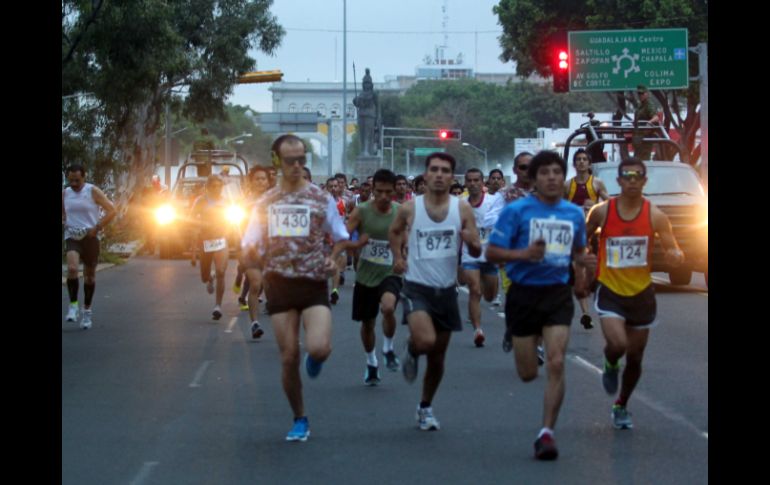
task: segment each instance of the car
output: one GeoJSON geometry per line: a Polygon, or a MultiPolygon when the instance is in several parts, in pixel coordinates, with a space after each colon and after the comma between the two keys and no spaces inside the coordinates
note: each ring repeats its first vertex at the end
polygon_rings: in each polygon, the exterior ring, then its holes
{"type": "MultiPolygon", "coordinates": [[[[220,153],[208,161],[195,157],[181,166],[174,186],[167,199],[155,208],[154,212],[157,229],[156,235],[161,259],[169,259],[189,253],[196,247],[194,223],[191,217],[191,211],[195,200],[204,193],[207,176],[212,172],[222,175],[225,183],[222,194],[228,202],[226,211],[222,216],[230,223],[227,239],[231,254],[237,252],[240,246],[240,238],[246,222],[246,214],[244,206],[245,174],[243,169],[231,161],[227,154],[220,153]],[[195,168],[195,175],[187,175],[191,172],[190,168],[195,168]]],[[[244,167],[249,165],[243,159],[244,167]]]]}
{"type": "MultiPolygon", "coordinates": [[[[648,178],[643,195],[667,215],[672,225],[673,234],[685,255],[685,262],[677,267],[671,267],[665,262],[659,239],[656,239],[653,249],[652,272],[667,272],[672,285],[686,285],[691,282],[692,272],[703,272],[708,286],[708,197],[698,174],[690,165],[679,161],[679,147],[660,125],[644,126],[645,134],[643,140],[653,144],[656,160],[644,161],[648,178]]],[[[570,150],[580,145],[592,154],[592,174],[605,182],[609,196],[619,196],[620,188],[617,182],[619,160],[608,160],[603,148],[610,143],[632,148],[629,144],[638,130],[628,121],[619,121],[606,124],[595,122],[589,114],[590,121],[582,125],[567,138],[564,147],[564,158],[569,161],[570,150]]]]}

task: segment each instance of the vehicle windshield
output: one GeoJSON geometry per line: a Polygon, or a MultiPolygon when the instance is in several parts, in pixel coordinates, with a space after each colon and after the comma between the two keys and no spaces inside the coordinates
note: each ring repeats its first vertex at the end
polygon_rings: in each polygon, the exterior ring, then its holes
{"type": "MultiPolygon", "coordinates": [[[[203,194],[206,180],[205,178],[196,178],[192,179],[181,179],[177,185],[174,196],[178,199],[191,202],[197,197],[203,194]]],[[[223,177],[225,184],[222,194],[228,201],[239,201],[242,197],[242,191],[239,177],[231,177],[227,176],[223,177]]]]}
{"type": "MultiPolygon", "coordinates": [[[[644,195],[686,195],[705,196],[705,193],[696,174],[689,167],[677,166],[647,166],[647,182],[644,188],[644,195]]],[[[602,167],[592,166],[595,175],[605,183],[610,196],[620,195],[620,188],[617,182],[617,165],[602,167]]]]}

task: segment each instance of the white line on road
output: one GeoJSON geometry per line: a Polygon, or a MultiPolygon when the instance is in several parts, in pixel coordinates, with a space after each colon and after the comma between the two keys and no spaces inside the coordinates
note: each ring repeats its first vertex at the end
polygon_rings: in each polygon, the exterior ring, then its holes
{"type": "Polygon", "coordinates": [[[213,361],[208,360],[203,362],[203,363],[197,371],[193,380],[189,385],[190,388],[200,387],[200,381],[204,374],[207,369],[213,361]]]}
{"type": "MultiPolygon", "coordinates": [[[[708,433],[701,430],[677,412],[669,409],[662,404],[648,397],[641,392],[637,391],[634,395],[637,399],[649,407],[658,412],[670,420],[683,425],[689,428],[708,440],[708,433]]],[[[571,359],[578,363],[583,367],[600,375],[602,374],[602,370],[592,364],[581,357],[576,355],[570,355],[571,359]]]]}
{"type": "Polygon", "coordinates": [[[225,329],[225,333],[232,333],[232,330],[237,320],[237,317],[233,317],[230,321],[226,330],[225,329]]]}
{"type": "Polygon", "coordinates": [[[147,479],[153,468],[159,464],[159,462],[145,462],[137,475],[130,483],[130,485],[140,485],[147,479]]]}

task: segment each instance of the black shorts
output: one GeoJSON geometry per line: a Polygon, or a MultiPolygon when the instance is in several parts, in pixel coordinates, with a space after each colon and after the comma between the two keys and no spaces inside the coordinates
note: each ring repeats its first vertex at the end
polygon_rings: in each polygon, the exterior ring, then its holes
{"type": "Polygon", "coordinates": [[[402,277],[390,275],[383,279],[377,287],[369,287],[356,282],[354,288],[352,310],[352,320],[357,321],[376,319],[379,309],[379,304],[384,293],[388,292],[395,295],[397,304],[403,284],[402,277]]]}
{"type": "Polygon", "coordinates": [[[574,305],[572,297],[572,288],[568,285],[528,286],[512,282],[506,296],[505,312],[507,329],[516,337],[525,337],[542,334],[543,326],[561,325],[570,326],[574,313],[574,305]]]}
{"type": "Polygon", "coordinates": [[[599,285],[595,295],[595,308],[600,317],[619,318],[625,320],[626,325],[636,328],[650,328],[657,325],[656,316],[657,307],[653,285],[651,284],[644,290],[638,294],[630,297],[619,295],[615,293],[602,284],[599,285]]]}
{"type": "Polygon", "coordinates": [[[266,306],[269,315],[286,312],[290,310],[296,310],[300,312],[310,307],[320,305],[330,308],[328,287],[327,280],[319,281],[303,278],[287,278],[272,272],[265,275],[265,293],[267,301],[266,306]]]}
{"type": "Polygon", "coordinates": [[[94,236],[85,236],[82,240],[66,239],[65,242],[66,252],[73,251],[78,253],[84,266],[92,267],[97,265],[100,252],[100,242],[98,238],[94,236]]]}
{"type": "Polygon", "coordinates": [[[403,311],[403,324],[408,324],[407,317],[410,313],[417,311],[424,311],[428,313],[437,331],[462,331],[462,325],[457,297],[457,291],[455,286],[444,288],[435,288],[408,281],[404,281],[401,293],[403,311]]]}

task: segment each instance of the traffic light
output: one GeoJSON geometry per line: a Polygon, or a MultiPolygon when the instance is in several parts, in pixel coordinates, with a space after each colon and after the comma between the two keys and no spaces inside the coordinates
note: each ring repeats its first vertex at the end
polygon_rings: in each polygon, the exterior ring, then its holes
{"type": "Polygon", "coordinates": [[[237,79],[238,84],[253,83],[261,83],[282,81],[283,73],[279,70],[274,70],[270,71],[257,71],[245,73],[237,79]]]}
{"type": "Polygon", "coordinates": [[[451,129],[440,129],[438,132],[438,138],[443,141],[450,140],[461,140],[461,130],[451,129]]]}
{"type": "Polygon", "coordinates": [[[560,93],[569,92],[569,57],[566,49],[557,49],[556,57],[553,69],[553,92],[560,93]]]}

